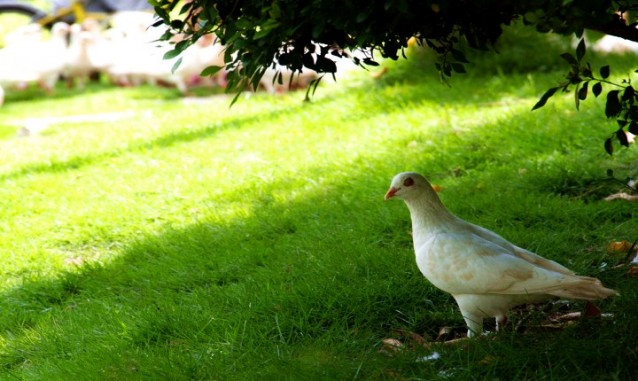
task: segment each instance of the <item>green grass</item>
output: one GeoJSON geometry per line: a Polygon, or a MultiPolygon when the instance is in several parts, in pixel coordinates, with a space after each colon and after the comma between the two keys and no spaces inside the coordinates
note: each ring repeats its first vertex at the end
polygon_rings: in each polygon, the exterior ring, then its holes
{"type": "Polygon", "coordinates": [[[587,100],[576,113],[571,95],[559,96],[539,111],[529,112],[540,95],[560,78],[561,72],[505,74],[491,63],[452,79],[452,88],[438,82],[427,61],[418,55],[408,62],[388,63],[390,73],[377,82],[361,72],[335,86],[321,86],[312,103],[302,103],[303,93],[247,96],[230,109],[228,96],[184,102],[173,89],[113,89],[94,84],[86,94],[60,88],[54,97],[43,97],[36,89],[26,93],[9,93],[0,115],[0,255],[1,261],[0,378],[10,380],[220,380],[473,379],[536,380],[629,379],[636,372],[638,335],[635,279],[625,276],[626,268],[612,268],[620,259],[606,252],[609,241],[638,238],[635,204],[601,201],[602,196],[621,188],[605,180],[608,167],[620,177],[635,175],[636,149],[622,150],[609,158],[601,144],[616,126],[603,118],[603,101],[587,100]],[[562,330],[527,334],[509,332],[440,349],[441,360],[416,362],[431,350],[407,351],[391,356],[380,353],[381,341],[401,329],[435,337],[440,327],[464,325],[453,299],[424,281],[414,264],[407,208],[399,202],[383,203],[383,196],[395,172],[417,170],[445,188],[440,195],[451,210],[466,219],[493,229],[520,245],[565,264],[580,273],[597,276],[623,295],[598,304],[614,318],[578,321],[562,330]],[[17,137],[16,122],[32,117],[124,113],[118,121],[59,121],[35,136],[17,137]]]}

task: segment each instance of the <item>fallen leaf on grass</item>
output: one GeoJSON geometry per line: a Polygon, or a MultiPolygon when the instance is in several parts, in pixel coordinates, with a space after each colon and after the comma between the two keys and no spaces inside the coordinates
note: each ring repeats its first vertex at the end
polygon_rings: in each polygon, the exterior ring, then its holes
{"type": "MultiPolygon", "coordinates": [[[[379,350],[379,353],[391,355],[404,350],[408,350],[413,352],[431,349],[432,345],[438,344],[449,345],[455,344],[461,342],[466,342],[466,337],[459,337],[458,328],[446,327],[442,327],[436,341],[429,341],[423,336],[411,331],[403,330],[399,329],[395,331],[401,339],[393,338],[386,338],[381,341],[382,346],[379,350]],[[451,339],[445,340],[449,337],[456,337],[451,339]]],[[[417,359],[417,361],[430,361],[440,358],[440,354],[436,352],[431,353],[433,354],[417,359]]]]}
{"type": "Polygon", "coordinates": [[[628,271],[627,274],[629,277],[638,278],[638,266],[631,266],[628,271]]]}
{"type": "Polygon", "coordinates": [[[626,240],[611,242],[606,249],[610,252],[622,253],[626,255],[620,266],[624,266],[624,263],[633,264],[638,264],[638,239],[632,243],[626,240]],[[628,259],[632,258],[631,261],[628,259]]]}
{"type": "Polygon", "coordinates": [[[387,338],[382,340],[382,343],[383,347],[380,351],[380,352],[393,353],[399,352],[404,347],[402,342],[396,339],[391,338],[387,338]]]}
{"type": "Polygon", "coordinates": [[[625,252],[629,251],[632,247],[632,243],[631,243],[626,240],[621,240],[623,241],[618,241],[612,242],[608,245],[607,250],[610,252],[625,252]]]}
{"type": "Polygon", "coordinates": [[[582,316],[586,318],[598,318],[602,317],[602,314],[600,309],[590,301],[586,301],[585,307],[582,316]]]}
{"type": "Polygon", "coordinates": [[[552,330],[561,330],[581,319],[594,318],[613,319],[614,315],[610,313],[602,313],[600,309],[591,302],[587,302],[582,311],[575,310],[579,304],[563,300],[559,300],[550,303],[526,305],[512,310],[512,313],[516,318],[512,320],[519,321],[514,328],[516,332],[521,332],[525,334],[529,334],[534,332],[552,330]]]}
{"type": "Polygon", "coordinates": [[[440,328],[436,340],[438,342],[447,342],[455,340],[466,337],[466,329],[463,327],[451,327],[445,326],[440,328]]]}
{"type": "Polygon", "coordinates": [[[581,312],[569,312],[571,313],[560,314],[549,318],[550,321],[561,322],[566,322],[573,321],[577,320],[581,318],[582,314],[581,312]]]}
{"type": "Polygon", "coordinates": [[[478,362],[479,365],[488,365],[494,362],[499,359],[496,356],[488,355],[478,362]]]}
{"type": "Polygon", "coordinates": [[[424,345],[427,341],[424,337],[414,332],[410,331],[402,330],[400,329],[395,331],[404,337],[405,337],[410,340],[410,344],[424,345]]]}
{"type": "Polygon", "coordinates": [[[608,196],[603,199],[606,201],[610,201],[619,199],[629,201],[638,201],[638,195],[633,195],[623,192],[619,192],[621,193],[616,193],[608,196]]]}

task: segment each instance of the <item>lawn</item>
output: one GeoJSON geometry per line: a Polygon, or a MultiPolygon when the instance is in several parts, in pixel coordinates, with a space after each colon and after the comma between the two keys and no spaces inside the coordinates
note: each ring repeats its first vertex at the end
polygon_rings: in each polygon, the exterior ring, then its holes
{"type": "MultiPolygon", "coordinates": [[[[604,152],[603,141],[618,127],[604,118],[604,100],[586,100],[576,112],[571,94],[557,95],[543,109],[529,112],[541,94],[559,80],[563,72],[550,65],[541,70],[508,70],[507,55],[489,61],[480,57],[470,73],[453,77],[451,87],[441,83],[426,56],[415,52],[408,62],[385,62],[389,73],[377,81],[361,70],[333,85],[321,85],[311,103],[303,103],[303,92],[278,95],[246,94],[230,109],[231,96],[181,98],[176,90],[147,87],[122,89],[94,83],[84,92],[59,88],[55,96],[45,97],[38,90],[9,94],[0,112],[0,274],[0,379],[12,380],[320,380],[374,379],[626,380],[634,376],[638,358],[638,313],[636,279],[627,276],[627,267],[617,267],[625,255],[607,252],[609,242],[638,239],[635,203],[603,201],[604,196],[623,189],[623,182],[608,179],[609,168],[619,180],[635,176],[636,148],[620,149],[611,157],[604,152]],[[544,322],[563,305],[516,313],[505,332],[457,344],[384,353],[382,341],[412,332],[434,341],[441,327],[464,327],[454,300],[425,281],[414,264],[408,211],[401,202],[382,201],[393,175],[404,170],[418,170],[443,189],[439,195],[455,214],[496,231],[513,242],[564,264],[583,275],[596,276],[622,295],[597,304],[606,315],[548,327],[544,322]],[[18,136],[19,126],[42,127],[44,117],[51,123],[29,136],[18,136]],[[437,351],[440,359],[417,361],[437,351]]],[[[572,303],[569,311],[581,310],[584,303],[572,303]]],[[[617,56],[615,66],[628,70],[617,56]]]]}

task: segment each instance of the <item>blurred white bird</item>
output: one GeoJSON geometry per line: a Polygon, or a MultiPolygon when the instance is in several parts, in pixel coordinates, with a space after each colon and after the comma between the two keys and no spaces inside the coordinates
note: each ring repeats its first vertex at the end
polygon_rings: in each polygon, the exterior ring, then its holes
{"type": "Polygon", "coordinates": [[[454,297],[467,324],[469,337],[483,332],[483,318],[496,317],[497,329],[506,321],[506,313],[513,307],[522,304],[540,302],[555,297],[585,300],[603,299],[619,293],[611,289],[605,288],[597,278],[578,276],[572,271],[557,263],[514,245],[492,231],[465,221],[451,214],[442,203],[428,181],[418,173],[406,172],[395,176],[385,196],[386,200],[395,197],[404,200],[411,213],[413,242],[418,268],[431,283],[454,297]]]}
{"type": "Polygon", "coordinates": [[[84,31],[80,24],[74,24],[70,26],[69,39],[69,45],[67,51],[67,59],[65,71],[65,75],[67,80],[67,84],[71,87],[75,80],[78,88],[83,89],[88,79],[93,67],[89,53],[90,47],[93,41],[91,33],[84,31]]]}
{"type": "Polygon", "coordinates": [[[53,25],[50,38],[44,40],[39,29],[30,26],[23,31],[21,30],[13,35],[10,44],[0,51],[0,83],[16,87],[24,87],[28,83],[37,82],[48,92],[52,91],[66,63],[66,38],[68,31],[68,25],[60,22],[53,25]]]}

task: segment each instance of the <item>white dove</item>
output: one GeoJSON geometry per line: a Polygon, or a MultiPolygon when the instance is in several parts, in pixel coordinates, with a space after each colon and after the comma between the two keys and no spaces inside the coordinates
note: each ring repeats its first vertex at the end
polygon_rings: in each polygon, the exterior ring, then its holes
{"type": "Polygon", "coordinates": [[[614,290],[605,288],[597,278],[578,276],[574,272],[555,262],[518,247],[491,231],[458,218],[447,210],[427,180],[419,173],[405,172],[395,176],[385,196],[386,200],[395,197],[404,200],[410,211],[412,223],[412,233],[417,265],[422,274],[436,287],[451,294],[455,298],[468,328],[468,337],[483,333],[483,318],[496,317],[497,329],[506,321],[506,315],[510,308],[521,304],[541,302],[555,297],[588,300],[602,299],[619,294],[614,290]]]}

